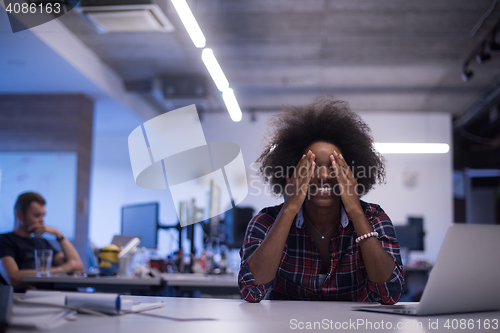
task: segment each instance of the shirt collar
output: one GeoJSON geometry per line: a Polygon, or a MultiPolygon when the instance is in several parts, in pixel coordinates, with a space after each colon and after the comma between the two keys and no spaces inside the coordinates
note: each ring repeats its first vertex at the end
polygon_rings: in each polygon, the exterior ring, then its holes
{"type": "MultiPolygon", "coordinates": [[[[304,224],[303,207],[301,207],[301,208],[298,214],[297,213],[296,223],[296,227],[300,229],[304,228],[305,227],[304,224]]],[[[343,228],[346,228],[349,223],[349,220],[346,213],[344,208],[342,204],[341,206],[341,217],[340,221],[343,228]]]]}

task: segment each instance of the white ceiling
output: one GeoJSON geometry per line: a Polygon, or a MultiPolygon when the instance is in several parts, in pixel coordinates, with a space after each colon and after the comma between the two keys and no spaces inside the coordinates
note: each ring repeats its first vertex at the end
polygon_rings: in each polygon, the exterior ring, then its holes
{"type": "MultiPolygon", "coordinates": [[[[251,0],[245,1],[223,0],[188,1],[207,38],[207,47],[212,47],[227,76],[243,109],[276,110],[283,104],[304,104],[319,94],[334,94],[350,102],[353,108],[360,111],[382,110],[409,111],[443,111],[458,114],[465,111],[483,89],[493,82],[500,73],[499,58],[481,66],[474,64],[475,77],[471,82],[463,83],[460,78],[462,61],[500,17],[500,8],[496,8],[473,38],[468,34],[491,5],[492,0],[426,0],[420,1],[382,0],[306,0],[251,0]]],[[[200,59],[200,51],[193,46],[172,6],[168,2],[166,13],[177,29],[174,33],[129,33],[100,35],[86,22],[74,12],[64,16],[60,20],[125,80],[149,79],[157,75],[207,74],[200,59]]]]}
{"type": "MultiPolygon", "coordinates": [[[[469,33],[494,0],[429,0],[413,1],[391,0],[240,0],[187,0],[207,38],[207,46],[213,49],[233,89],[243,110],[276,111],[284,104],[305,104],[320,94],[333,94],[348,101],[356,111],[440,111],[461,114],[477,99],[480,93],[494,82],[500,75],[500,54],[494,55],[492,61],[483,65],[471,64],[476,76],[466,84],[460,78],[462,63],[469,53],[500,18],[500,6],[487,18],[475,36],[471,37],[469,33]]],[[[209,76],[201,60],[201,50],[194,47],[171,4],[167,2],[166,14],[177,29],[172,33],[130,33],[98,34],[88,22],[73,11],[58,19],[125,82],[151,79],[156,76],[171,76],[198,74],[209,76]]],[[[32,55],[47,51],[28,31],[12,34],[4,10],[0,16],[0,37],[1,41],[0,68],[3,77],[0,82],[0,93],[26,89],[30,71],[40,76],[44,64],[34,61],[32,55]]],[[[210,90],[206,112],[224,110],[219,93],[209,78],[210,90]]],[[[66,84],[62,75],[45,78],[63,89],[66,84]]],[[[67,63],[57,66],[58,59],[53,57],[54,73],[65,68],[67,63]]],[[[81,82],[75,89],[94,89],[81,82]]],[[[31,91],[37,91],[37,85],[29,85],[31,91]]]]}

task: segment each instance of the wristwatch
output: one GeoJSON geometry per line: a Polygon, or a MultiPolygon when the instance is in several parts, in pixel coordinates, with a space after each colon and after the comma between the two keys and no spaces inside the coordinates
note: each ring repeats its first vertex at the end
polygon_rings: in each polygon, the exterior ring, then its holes
{"type": "Polygon", "coordinates": [[[64,234],[61,234],[61,236],[56,238],[57,241],[59,242],[65,239],[65,238],[64,234]]]}

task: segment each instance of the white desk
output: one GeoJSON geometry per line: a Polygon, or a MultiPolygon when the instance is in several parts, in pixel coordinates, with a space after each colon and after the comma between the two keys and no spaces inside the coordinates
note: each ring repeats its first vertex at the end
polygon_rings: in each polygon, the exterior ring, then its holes
{"type": "Polygon", "coordinates": [[[162,273],[160,277],[144,279],[129,277],[112,277],[100,276],[96,277],[62,276],[40,277],[30,276],[24,277],[23,281],[33,285],[42,284],[66,284],[91,285],[133,285],[137,286],[142,285],[160,285],[163,279],[169,286],[180,287],[221,287],[232,288],[238,286],[237,274],[210,275],[202,274],[165,273],[162,273]]]}
{"type": "Polygon", "coordinates": [[[24,277],[23,281],[40,289],[57,290],[76,290],[79,288],[91,287],[100,292],[131,293],[146,291],[163,292],[166,286],[175,288],[179,292],[198,290],[221,294],[238,294],[238,283],[236,274],[211,275],[199,274],[162,273],[161,275],[154,278],[141,279],[130,277],[80,277],[62,276],[40,277],[24,277]]]}
{"type": "Polygon", "coordinates": [[[226,274],[216,275],[194,274],[168,273],[164,273],[160,276],[165,282],[167,290],[170,286],[175,289],[175,292],[168,290],[165,295],[173,296],[187,294],[192,296],[194,292],[199,292],[202,294],[207,294],[212,296],[216,295],[226,297],[232,296],[239,298],[238,282],[238,278],[237,274],[226,274]]]}
{"type": "Polygon", "coordinates": [[[155,291],[163,289],[164,283],[161,277],[147,278],[121,277],[106,277],[106,276],[90,277],[56,276],[46,277],[27,276],[23,277],[23,281],[40,289],[57,290],[76,290],[79,288],[93,287],[97,292],[105,292],[124,293],[140,291],[155,291]]]}
{"type": "Polygon", "coordinates": [[[238,288],[238,278],[237,274],[208,275],[202,274],[192,274],[170,273],[162,273],[161,278],[165,281],[168,286],[179,287],[210,287],[233,288],[238,288]]]}
{"type": "MultiPolygon", "coordinates": [[[[300,323],[324,322],[333,325],[333,329],[328,328],[329,331],[376,332],[453,332],[456,330],[444,328],[447,319],[450,323],[454,320],[473,319],[476,326],[472,329],[463,330],[471,333],[482,332],[494,332],[499,330],[492,329],[477,328],[478,319],[482,324],[486,321],[500,320],[500,311],[467,314],[444,315],[424,317],[416,317],[352,311],[351,307],[360,303],[340,302],[264,301],[258,304],[252,304],[242,300],[171,298],[124,296],[124,299],[133,299],[134,301],[151,302],[165,301],[167,307],[146,312],[153,314],[170,316],[180,318],[192,318],[201,317],[217,319],[213,321],[199,321],[181,322],[133,314],[105,318],[101,318],[85,315],[78,315],[78,320],[74,322],[69,322],[50,332],[59,333],[68,332],[75,333],[104,332],[108,333],[169,332],[207,332],[221,333],[225,332],[250,333],[304,331],[312,331],[299,328],[300,323]],[[359,323],[360,325],[350,329],[335,329],[335,323],[350,323],[359,323]],[[385,329],[370,328],[366,323],[373,325],[384,325],[385,329]],[[429,323],[437,323],[437,330],[429,329],[429,323]],[[398,324],[404,326],[400,329],[396,328],[398,324]]],[[[7,333],[26,332],[25,330],[9,328],[7,333]]],[[[322,330],[317,327],[315,331],[327,331],[327,329],[322,330]]]]}
{"type": "Polygon", "coordinates": [[[76,290],[79,288],[91,287],[100,292],[129,293],[133,294],[137,292],[148,291],[159,293],[165,296],[165,286],[175,288],[179,293],[186,292],[191,292],[196,290],[218,294],[225,295],[231,294],[238,295],[238,278],[236,274],[211,275],[199,274],[164,273],[154,278],[141,279],[130,277],[80,277],[62,276],[40,277],[24,277],[23,281],[40,289],[57,290],[76,290]]]}

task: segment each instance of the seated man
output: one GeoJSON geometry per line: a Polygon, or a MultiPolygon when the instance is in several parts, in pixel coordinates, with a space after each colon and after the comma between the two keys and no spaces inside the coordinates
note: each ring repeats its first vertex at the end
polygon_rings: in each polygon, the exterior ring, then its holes
{"type": "Polygon", "coordinates": [[[69,240],[57,229],[44,225],[45,205],[45,201],[43,197],[36,193],[30,192],[20,194],[14,206],[15,218],[15,224],[13,232],[0,235],[0,271],[5,279],[13,286],[17,286],[21,285],[23,276],[36,275],[34,251],[42,249],[52,249],[54,254],[52,262],[53,264],[52,273],[63,272],[83,271],[84,267],[78,253],[69,240]],[[52,244],[45,239],[41,238],[44,233],[49,233],[55,235],[57,240],[60,245],[62,252],[54,248],[52,244]]]}

